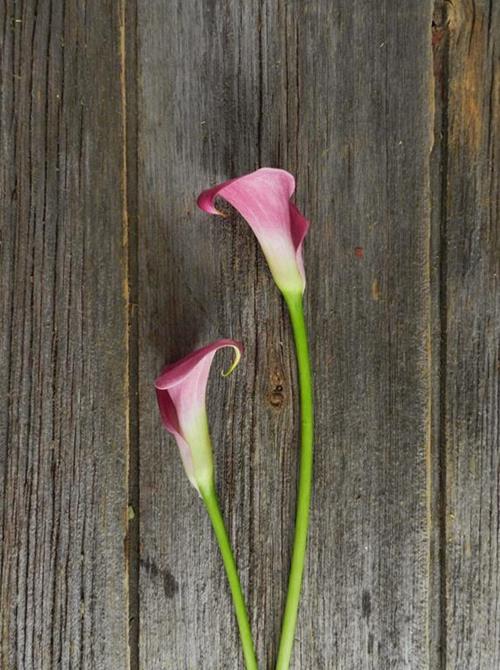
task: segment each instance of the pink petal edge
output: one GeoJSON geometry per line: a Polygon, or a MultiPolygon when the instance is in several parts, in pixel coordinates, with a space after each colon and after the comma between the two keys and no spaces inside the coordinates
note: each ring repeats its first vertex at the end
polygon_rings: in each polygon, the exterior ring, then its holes
{"type": "MultiPolygon", "coordinates": [[[[200,209],[210,214],[224,216],[215,206],[215,198],[219,196],[225,198],[224,190],[229,186],[239,182],[252,182],[266,174],[273,180],[279,179],[286,186],[289,201],[295,190],[295,180],[292,174],[282,169],[265,167],[244,175],[226,181],[202,192],[197,199],[197,204],[200,209]]],[[[289,232],[296,254],[297,261],[302,274],[305,278],[302,256],[302,250],[303,242],[308,231],[310,223],[300,212],[294,203],[288,202],[288,219],[290,227],[289,232]]],[[[234,194],[226,199],[239,212],[241,204],[246,205],[251,197],[240,194],[236,198],[234,194]]],[[[250,225],[254,228],[253,222],[249,221],[250,225]]]]}
{"type": "Polygon", "coordinates": [[[195,366],[203,360],[207,356],[211,354],[215,354],[220,348],[231,347],[239,351],[238,358],[242,355],[244,348],[242,343],[231,339],[220,339],[189,354],[182,359],[165,367],[155,381],[155,388],[158,390],[166,390],[182,382],[195,366]]]}

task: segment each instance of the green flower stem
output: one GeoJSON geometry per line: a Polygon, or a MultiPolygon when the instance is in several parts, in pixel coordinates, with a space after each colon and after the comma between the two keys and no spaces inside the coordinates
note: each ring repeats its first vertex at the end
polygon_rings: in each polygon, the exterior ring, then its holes
{"type": "Polygon", "coordinates": [[[301,438],[300,457],[300,469],[297,495],[295,532],[287,596],[283,620],[276,670],[288,670],[292,653],[298,612],[307,544],[310,505],[312,489],[313,463],[313,402],[312,379],[308,345],[307,329],[304,316],[302,295],[284,295],[289,310],[295,343],[300,391],[301,438]]]}
{"type": "Polygon", "coordinates": [[[247,670],[258,670],[258,666],[248,616],[234,557],[232,551],[229,538],[223,520],[214,484],[208,488],[199,489],[207,510],[215,533],[222,557],[230,587],[240,635],[245,663],[247,670]]]}

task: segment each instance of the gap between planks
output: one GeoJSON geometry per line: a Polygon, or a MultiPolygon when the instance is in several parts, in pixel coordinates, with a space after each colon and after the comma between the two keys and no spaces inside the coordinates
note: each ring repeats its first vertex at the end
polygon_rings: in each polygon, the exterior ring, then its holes
{"type": "Polygon", "coordinates": [[[127,388],[127,419],[128,459],[127,466],[128,488],[127,525],[128,530],[125,550],[127,566],[126,574],[128,598],[128,627],[129,670],[139,670],[139,463],[138,362],[139,358],[138,343],[137,284],[137,127],[138,120],[137,111],[137,6],[135,0],[120,0],[120,45],[123,155],[123,243],[125,308],[127,312],[127,377],[125,381],[127,388]]]}
{"type": "Polygon", "coordinates": [[[429,662],[431,666],[444,670],[447,662],[447,619],[446,596],[447,568],[446,542],[447,514],[446,429],[447,333],[447,206],[449,65],[449,8],[446,0],[435,0],[431,33],[433,57],[434,141],[430,159],[431,187],[431,235],[430,258],[437,265],[431,273],[431,297],[434,303],[431,314],[432,330],[432,357],[433,361],[431,403],[432,428],[431,447],[431,515],[430,540],[435,552],[431,552],[431,568],[429,588],[429,617],[430,621],[429,662]]]}

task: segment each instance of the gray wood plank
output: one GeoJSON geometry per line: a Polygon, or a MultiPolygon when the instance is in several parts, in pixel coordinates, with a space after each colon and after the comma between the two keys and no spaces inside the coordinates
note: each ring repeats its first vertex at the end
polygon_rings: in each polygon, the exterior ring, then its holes
{"type": "Polygon", "coordinates": [[[447,174],[444,197],[444,248],[446,309],[444,319],[446,345],[443,358],[445,384],[443,406],[443,433],[446,451],[446,535],[445,560],[446,600],[445,604],[446,626],[445,667],[454,670],[474,668],[489,670],[500,666],[500,558],[499,547],[500,445],[499,434],[498,353],[500,330],[500,296],[498,283],[500,254],[498,205],[499,199],[498,158],[500,150],[500,73],[499,60],[500,6],[492,0],[451,3],[448,9],[449,40],[446,143],[447,147],[447,174]]]}
{"type": "Polygon", "coordinates": [[[289,387],[290,359],[288,331],[282,307],[249,230],[232,222],[221,223],[196,211],[195,197],[202,188],[234,173],[249,171],[259,164],[260,85],[259,34],[254,28],[260,21],[259,3],[151,2],[138,4],[139,74],[139,211],[140,443],[141,613],[140,668],[241,668],[240,651],[226,581],[206,513],[184,474],[175,445],[160,425],[152,383],[162,365],[219,336],[242,337],[246,347],[244,360],[232,378],[223,381],[214,373],[210,388],[210,415],[222,505],[236,552],[261,655],[272,655],[278,631],[288,550],[292,500],[282,501],[283,478],[293,478],[294,455],[281,444],[293,444],[291,402],[289,387]],[[275,492],[275,502],[270,509],[263,485],[275,492]],[[270,396],[281,383],[283,398],[270,396]]]}
{"type": "Polygon", "coordinates": [[[161,428],[151,383],[163,364],[220,335],[243,338],[247,350],[241,367],[229,381],[214,376],[210,388],[210,418],[217,455],[219,489],[248,597],[262,667],[273,667],[289,559],[296,477],[297,431],[293,353],[286,314],[250,231],[235,217],[221,223],[196,212],[193,199],[202,187],[263,165],[278,165],[298,174],[298,203],[313,223],[306,247],[308,317],[313,339],[317,411],[316,481],[309,558],[293,668],[428,668],[430,360],[429,249],[429,156],[432,140],[431,3],[363,2],[159,2],[138,2],[139,133],[139,274],[140,382],[141,668],[241,668],[240,654],[225,579],[206,516],[185,477],[173,442],[161,428]]]}
{"type": "Polygon", "coordinates": [[[0,553],[0,666],[5,670],[61,668],[128,668],[127,626],[128,618],[125,551],[127,486],[127,398],[126,257],[124,253],[122,97],[121,93],[120,4],[108,0],[96,2],[15,2],[8,0],[0,6],[2,68],[1,72],[0,131],[1,244],[0,437],[1,534],[0,553]]]}
{"type": "Polygon", "coordinates": [[[310,273],[309,312],[313,338],[318,416],[315,499],[309,564],[295,668],[429,668],[428,632],[430,415],[429,284],[429,156],[432,140],[431,3],[320,3],[320,8],[308,4],[299,23],[298,44],[305,50],[299,66],[299,196],[315,225],[306,253],[310,273]]]}

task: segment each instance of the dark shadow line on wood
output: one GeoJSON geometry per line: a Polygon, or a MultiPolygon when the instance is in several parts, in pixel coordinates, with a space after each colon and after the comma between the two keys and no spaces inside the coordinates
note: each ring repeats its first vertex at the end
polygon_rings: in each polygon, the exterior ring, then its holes
{"type": "Polygon", "coordinates": [[[436,359],[439,369],[438,407],[434,410],[438,412],[437,445],[437,482],[438,486],[437,513],[439,528],[439,553],[437,562],[439,573],[439,667],[443,670],[447,667],[447,639],[448,635],[447,606],[447,516],[448,512],[447,485],[448,480],[447,461],[446,409],[447,399],[447,340],[448,334],[447,287],[447,266],[448,170],[449,102],[449,61],[450,57],[449,36],[449,6],[447,0],[436,0],[435,14],[440,24],[436,28],[440,33],[437,39],[441,42],[439,60],[440,77],[435,77],[436,96],[441,98],[441,112],[436,121],[439,125],[440,141],[441,147],[439,192],[433,196],[439,209],[439,228],[436,232],[438,249],[438,288],[437,292],[439,327],[439,341],[436,359]]]}
{"type": "Polygon", "coordinates": [[[139,345],[138,322],[138,231],[137,220],[138,198],[138,148],[137,143],[138,133],[137,94],[138,90],[137,75],[137,0],[122,0],[122,32],[124,98],[124,169],[126,173],[126,189],[127,247],[126,252],[128,291],[128,426],[129,442],[128,465],[128,508],[127,563],[129,629],[128,633],[129,655],[129,670],[139,670],[140,600],[139,589],[140,533],[140,519],[139,514],[140,498],[139,423],[139,345]]]}
{"type": "MultiPolygon", "coordinates": [[[[447,648],[447,599],[446,595],[447,569],[447,464],[446,453],[447,449],[446,430],[447,372],[447,201],[447,185],[448,159],[447,134],[448,130],[447,95],[447,90],[443,111],[443,135],[442,176],[440,241],[439,250],[440,265],[439,274],[439,304],[440,334],[441,338],[439,356],[439,390],[440,402],[438,458],[439,467],[440,515],[440,546],[439,550],[440,582],[440,629],[441,639],[440,644],[441,652],[440,656],[442,668],[446,668],[447,648]]],[[[447,63],[445,67],[446,72],[445,77],[447,81],[447,63]]]]}
{"type": "Polygon", "coordinates": [[[259,45],[258,59],[259,67],[259,109],[257,129],[257,141],[258,149],[257,153],[258,163],[257,167],[262,167],[263,153],[263,136],[264,128],[263,124],[264,108],[264,64],[263,55],[264,51],[263,38],[263,14],[264,10],[263,5],[263,0],[260,1],[258,12],[258,23],[259,45]]]}
{"type": "Polygon", "coordinates": [[[447,186],[448,170],[448,96],[449,49],[448,36],[444,48],[443,75],[443,100],[442,133],[443,142],[442,165],[440,245],[439,302],[441,344],[440,349],[440,390],[439,445],[439,480],[441,516],[440,521],[440,549],[439,562],[441,575],[440,608],[441,652],[440,656],[442,668],[447,667],[447,491],[447,445],[446,422],[447,386],[447,238],[447,222],[448,210],[447,206],[448,190],[447,186]]]}

